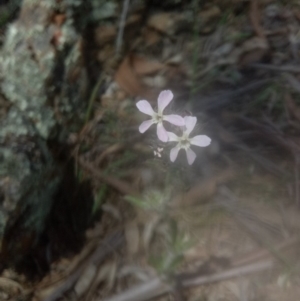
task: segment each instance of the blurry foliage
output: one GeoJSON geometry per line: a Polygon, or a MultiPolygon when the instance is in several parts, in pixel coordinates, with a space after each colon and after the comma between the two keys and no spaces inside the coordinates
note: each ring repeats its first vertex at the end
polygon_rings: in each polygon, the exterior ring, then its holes
{"type": "Polygon", "coordinates": [[[169,193],[168,192],[164,193],[158,190],[148,190],[140,197],[131,196],[127,196],[124,198],[132,204],[132,205],[136,206],[145,210],[152,210],[156,211],[160,214],[164,214],[165,212],[165,208],[170,197],[169,193]]]}
{"type": "Polygon", "coordinates": [[[134,206],[141,209],[150,214],[154,212],[158,216],[160,221],[166,226],[166,231],[163,231],[163,243],[160,245],[159,250],[154,250],[150,253],[149,262],[157,271],[161,275],[171,276],[182,262],[184,252],[188,250],[192,245],[191,241],[188,239],[187,235],[180,230],[178,224],[179,220],[171,218],[170,212],[167,206],[170,199],[170,191],[168,190],[162,191],[153,189],[149,189],[140,197],[127,196],[124,198],[134,206]]]}
{"type": "Polygon", "coordinates": [[[186,235],[180,232],[178,228],[178,224],[176,220],[172,219],[169,219],[169,231],[166,240],[165,250],[162,254],[158,255],[152,255],[149,261],[158,272],[159,274],[163,274],[169,276],[171,276],[182,263],[183,259],[183,254],[193,245],[186,235]]]}

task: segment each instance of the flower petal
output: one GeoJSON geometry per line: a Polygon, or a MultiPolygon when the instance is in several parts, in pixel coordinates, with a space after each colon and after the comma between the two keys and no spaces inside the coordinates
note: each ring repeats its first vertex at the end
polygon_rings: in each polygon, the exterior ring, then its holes
{"type": "Polygon", "coordinates": [[[170,103],[173,98],[173,93],[169,90],[165,90],[161,92],[158,97],[158,113],[162,113],[166,106],[170,103]]]}
{"type": "Polygon", "coordinates": [[[136,105],[139,110],[140,111],[145,114],[152,116],[154,115],[154,111],[153,111],[152,107],[149,102],[145,100],[142,100],[138,102],[137,101],[136,105]]]}
{"type": "Polygon", "coordinates": [[[143,133],[148,130],[150,126],[154,123],[153,120],[146,120],[148,121],[144,121],[139,127],[139,132],[142,133],[143,133]]]}
{"type": "Polygon", "coordinates": [[[164,142],[167,142],[169,138],[167,132],[163,126],[162,123],[158,123],[157,126],[157,135],[160,140],[164,142]]]}
{"type": "Polygon", "coordinates": [[[191,133],[195,126],[197,122],[197,118],[195,117],[189,116],[188,116],[184,117],[184,118],[186,129],[185,133],[186,132],[189,135],[191,133]]]}
{"type": "Polygon", "coordinates": [[[185,125],[185,121],[184,120],[181,116],[172,114],[173,115],[165,115],[163,116],[163,120],[167,121],[175,125],[179,126],[183,126],[185,125]]]}
{"type": "Polygon", "coordinates": [[[176,160],[178,153],[180,149],[177,145],[176,147],[172,148],[170,152],[170,158],[171,162],[174,162],[176,160]]]}
{"type": "Polygon", "coordinates": [[[190,139],[190,143],[197,146],[201,147],[205,147],[209,145],[211,142],[211,138],[207,137],[209,136],[203,135],[199,135],[197,136],[196,136],[190,139]]]}
{"type": "Polygon", "coordinates": [[[171,132],[167,132],[169,139],[168,141],[179,141],[180,138],[175,134],[171,132]]]}
{"type": "Polygon", "coordinates": [[[187,160],[189,165],[192,165],[196,157],[196,155],[194,151],[193,151],[189,148],[187,149],[186,150],[187,160]]]}

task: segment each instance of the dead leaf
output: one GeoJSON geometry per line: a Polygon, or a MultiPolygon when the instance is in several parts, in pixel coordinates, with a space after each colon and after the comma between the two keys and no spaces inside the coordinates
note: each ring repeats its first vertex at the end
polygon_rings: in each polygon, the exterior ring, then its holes
{"type": "Polygon", "coordinates": [[[101,25],[103,26],[98,26],[95,30],[95,41],[98,46],[101,46],[108,42],[113,41],[114,41],[115,38],[117,34],[117,30],[115,26],[107,25],[101,25]]]}
{"type": "Polygon", "coordinates": [[[126,22],[126,26],[133,25],[141,21],[142,17],[141,14],[134,14],[130,16],[129,17],[126,22]]]}
{"type": "Polygon", "coordinates": [[[132,57],[132,66],[136,73],[140,75],[148,75],[156,73],[161,70],[166,66],[158,61],[150,60],[149,60],[144,57],[135,55],[135,56],[132,57]]]}
{"type": "Polygon", "coordinates": [[[160,41],[162,36],[157,31],[152,29],[148,27],[147,27],[143,30],[142,35],[143,33],[143,39],[145,43],[146,46],[151,46],[159,42],[160,41]]]}
{"type": "Polygon", "coordinates": [[[168,34],[173,34],[174,30],[174,26],[176,21],[176,19],[174,16],[174,14],[168,13],[158,13],[153,15],[148,19],[147,26],[148,26],[160,32],[162,32],[168,34]]]}
{"type": "Polygon", "coordinates": [[[140,78],[142,76],[135,69],[136,66],[139,72],[154,72],[155,70],[159,70],[162,66],[157,62],[153,62],[153,61],[146,63],[145,60],[138,58],[133,54],[128,54],[123,61],[119,67],[115,75],[115,79],[119,86],[129,94],[133,96],[140,96],[149,100],[154,100],[157,98],[158,92],[144,84],[140,78]]]}
{"type": "Polygon", "coordinates": [[[286,93],[285,96],[285,101],[287,108],[291,115],[299,121],[300,121],[300,108],[296,103],[294,99],[293,99],[289,93],[286,93]]]}
{"type": "Polygon", "coordinates": [[[131,60],[130,55],[126,57],[125,58],[120,65],[116,73],[115,78],[116,81],[122,89],[123,89],[129,94],[133,96],[139,95],[143,95],[147,90],[147,87],[140,81],[132,68],[131,60]]]}
{"type": "Polygon", "coordinates": [[[215,5],[212,6],[204,10],[201,10],[201,11],[198,15],[200,19],[201,23],[202,24],[206,24],[214,19],[218,18],[221,14],[221,11],[219,7],[215,5]]]}
{"type": "Polygon", "coordinates": [[[269,46],[267,41],[265,38],[257,37],[253,37],[245,42],[242,46],[240,50],[239,60],[239,64],[243,66],[244,65],[246,65],[259,62],[268,52],[269,50],[269,46]]]}

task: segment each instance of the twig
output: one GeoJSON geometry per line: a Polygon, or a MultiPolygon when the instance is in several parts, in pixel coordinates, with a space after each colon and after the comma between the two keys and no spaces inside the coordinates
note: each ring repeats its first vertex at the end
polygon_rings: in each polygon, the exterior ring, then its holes
{"type": "Polygon", "coordinates": [[[299,157],[296,153],[295,155],[295,165],[294,169],[295,179],[295,188],[296,204],[299,209],[300,203],[299,186],[299,157]]]}
{"type": "MultiPolygon", "coordinates": [[[[239,266],[247,264],[254,261],[262,260],[271,255],[273,254],[267,249],[263,249],[254,252],[245,256],[235,259],[232,263],[233,266],[239,266]]],[[[299,237],[295,236],[294,236],[280,243],[276,246],[274,248],[277,252],[282,251],[295,245],[299,243],[300,239],[299,237]]]]}
{"type": "MultiPolygon", "coordinates": [[[[211,275],[204,276],[198,277],[193,278],[182,281],[182,287],[190,287],[213,283],[226,280],[231,278],[238,277],[252,273],[269,269],[273,266],[272,260],[267,260],[265,261],[256,263],[230,269],[226,271],[211,275]]],[[[172,291],[172,286],[165,283],[159,278],[156,278],[148,282],[137,286],[113,297],[102,300],[103,301],[145,301],[150,299],[155,298],[172,291]]],[[[95,299],[99,301],[101,299],[95,299]]],[[[179,277],[179,282],[180,280],[180,274],[179,277]]]]}
{"type": "Polygon", "coordinates": [[[126,19],[128,11],[130,0],[124,0],[123,4],[123,8],[121,17],[119,27],[118,33],[116,41],[116,50],[115,55],[118,56],[122,45],[122,42],[124,30],[126,19]]]}
{"type": "Polygon", "coordinates": [[[59,299],[74,286],[76,282],[80,277],[86,266],[89,264],[99,265],[99,263],[105,259],[111,252],[117,248],[122,244],[124,240],[124,235],[120,232],[116,232],[110,236],[101,243],[99,245],[92,255],[89,257],[88,261],[83,262],[69,277],[65,282],[54,291],[51,295],[47,297],[44,301],[55,301],[59,299]]]}
{"type": "Polygon", "coordinates": [[[255,263],[230,269],[226,271],[218,273],[218,274],[199,277],[194,279],[184,281],[183,286],[188,287],[202,285],[221,281],[236,277],[238,277],[252,273],[265,270],[270,268],[274,265],[272,260],[268,260],[264,261],[255,263]]]}
{"type": "Polygon", "coordinates": [[[194,109],[199,111],[208,110],[215,110],[221,108],[237,101],[241,101],[241,96],[242,96],[253,91],[256,91],[261,88],[265,85],[270,83],[274,80],[270,79],[264,79],[253,82],[233,91],[228,92],[226,91],[222,91],[215,95],[210,96],[206,97],[199,97],[197,94],[193,101],[195,105],[194,109]]]}
{"type": "Polygon", "coordinates": [[[277,66],[265,64],[257,63],[256,63],[248,66],[248,67],[256,69],[263,69],[273,71],[285,72],[300,73],[300,67],[298,67],[290,65],[277,66]]]}

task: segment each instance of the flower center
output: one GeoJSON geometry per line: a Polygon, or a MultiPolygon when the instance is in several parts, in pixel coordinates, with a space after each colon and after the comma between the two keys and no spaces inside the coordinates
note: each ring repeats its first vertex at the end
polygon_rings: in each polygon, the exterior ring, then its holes
{"type": "Polygon", "coordinates": [[[154,117],[153,115],[153,121],[156,123],[162,123],[163,119],[163,115],[158,113],[155,113],[154,117]]]}
{"type": "Polygon", "coordinates": [[[183,134],[183,135],[180,139],[179,145],[180,143],[180,148],[186,149],[190,148],[190,141],[189,137],[185,134],[183,134]]]}

